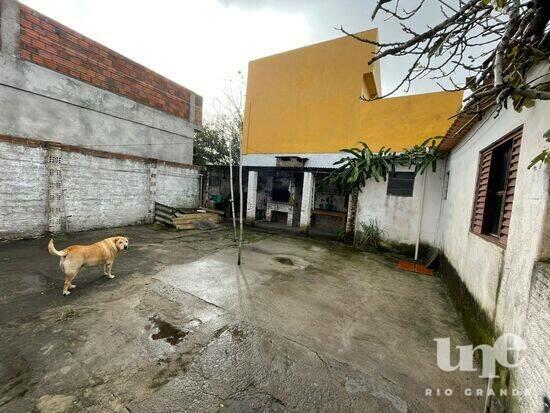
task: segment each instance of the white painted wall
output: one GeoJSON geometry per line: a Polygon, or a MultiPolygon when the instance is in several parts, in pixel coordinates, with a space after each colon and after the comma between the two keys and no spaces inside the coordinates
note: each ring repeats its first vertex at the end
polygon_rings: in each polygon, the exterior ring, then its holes
{"type": "Polygon", "coordinates": [[[0,239],[11,237],[35,237],[47,231],[48,225],[47,211],[48,207],[47,191],[48,179],[45,161],[46,151],[42,148],[32,148],[0,142],[0,239]]]}
{"type": "Polygon", "coordinates": [[[196,207],[200,204],[199,200],[200,196],[200,174],[198,170],[181,168],[162,164],[158,166],[156,195],[156,202],[178,208],[191,208],[196,207]]]}
{"type": "Polygon", "coordinates": [[[149,169],[146,163],[127,160],[100,158],[78,153],[62,152],[62,169],[64,197],[66,218],[69,231],[77,231],[95,228],[121,226],[147,222],[148,214],[149,180],[149,169]]]}
{"type": "Polygon", "coordinates": [[[521,333],[528,299],[531,271],[541,249],[542,237],[548,197],[548,167],[527,170],[528,163],[544,148],[543,133],[550,128],[550,103],[538,102],[534,108],[518,113],[511,109],[502,111],[496,120],[490,113],[471,130],[450,154],[447,165],[450,176],[447,200],[443,201],[440,223],[440,243],[443,251],[462,279],[473,296],[490,318],[495,319],[497,327],[502,331],[521,333]],[[482,150],[523,123],[523,132],[508,242],[505,249],[470,232],[470,225],[477,175],[479,155],[482,150]],[[502,272],[499,298],[497,303],[497,290],[502,272]]]}
{"type": "Polygon", "coordinates": [[[248,181],[247,200],[246,219],[248,223],[252,223],[255,221],[256,213],[257,189],[258,177],[258,171],[248,171],[248,181]]]}
{"type": "MultiPolygon", "coordinates": [[[[57,149],[61,162],[60,190],[62,211],[54,215],[61,220],[61,231],[79,231],[89,229],[122,226],[150,222],[152,218],[150,207],[153,200],[176,207],[199,207],[200,176],[197,169],[160,163],[156,169],[156,186],[153,180],[150,159],[122,159],[115,157],[104,157],[57,149]]],[[[45,234],[48,230],[48,220],[52,218],[52,212],[48,207],[48,200],[52,192],[50,188],[52,184],[47,167],[49,150],[40,146],[0,142],[0,239],[35,237],[45,234]]]]}
{"type": "MultiPolygon", "coordinates": [[[[376,219],[379,226],[385,231],[385,238],[391,241],[409,244],[415,244],[417,239],[421,204],[421,198],[424,197],[420,241],[435,246],[437,238],[437,231],[442,195],[444,175],[444,162],[439,161],[435,172],[427,171],[422,175],[418,175],[415,179],[412,197],[406,197],[387,195],[387,182],[382,181],[378,182],[372,179],[368,180],[365,186],[359,194],[356,224],[356,229],[360,230],[361,223],[367,223],[372,219],[376,219]],[[426,184],[426,190],[424,194],[424,180],[426,184]]],[[[397,171],[407,171],[407,168],[397,168],[397,171]]]]}
{"type": "Polygon", "coordinates": [[[497,118],[488,113],[453,150],[448,158],[447,168],[450,174],[448,196],[442,205],[439,232],[440,244],[443,252],[462,280],[470,293],[494,324],[497,333],[514,333],[523,337],[527,344],[524,361],[519,368],[511,370],[512,386],[522,392],[516,399],[511,411],[543,411],[543,396],[548,395],[548,372],[550,360],[548,356],[548,301],[550,297],[550,284],[548,280],[548,265],[537,260],[549,258],[543,253],[550,250],[545,243],[545,222],[548,214],[549,196],[549,167],[545,165],[528,170],[527,165],[546,145],[542,136],[550,127],[550,102],[537,102],[535,107],[518,113],[511,109],[503,110],[497,118]],[[478,168],[479,155],[482,150],[522,124],[523,131],[507,247],[502,247],[470,232],[470,225],[478,168]]]}
{"type": "Polygon", "coordinates": [[[315,181],[314,176],[312,172],[304,172],[301,207],[300,208],[300,227],[304,229],[309,228],[311,221],[311,214],[313,206],[314,201],[315,187],[315,181]]]}

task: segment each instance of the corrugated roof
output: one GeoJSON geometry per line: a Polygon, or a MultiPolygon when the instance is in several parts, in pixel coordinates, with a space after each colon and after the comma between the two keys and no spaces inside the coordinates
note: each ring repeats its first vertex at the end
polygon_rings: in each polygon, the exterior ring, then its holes
{"type": "Polygon", "coordinates": [[[468,104],[456,118],[437,148],[443,152],[452,150],[482,117],[484,113],[494,105],[494,102],[491,98],[479,104],[475,103],[468,104]]]}

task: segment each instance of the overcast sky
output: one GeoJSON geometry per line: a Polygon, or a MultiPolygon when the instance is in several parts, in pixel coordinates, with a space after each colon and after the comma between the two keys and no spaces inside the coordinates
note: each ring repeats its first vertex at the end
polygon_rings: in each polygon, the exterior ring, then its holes
{"type": "MultiPolygon", "coordinates": [[[[341,36],[335,28],[341,25],[350,31],[356,32],[379,26],[381,40],[390,40],[400,36],[400,31],[395,25],[382,19],[372,22],[370,18],[374,0],[157,0],[153,1],[131,0],[21,0],[25,4],[136,61],[195,91],[204,97],[207,111],[223,88],[228,78],[234,77],[239,70],[245,72],[249,61],[261,57],[341,36]]],[[[386,60],[382,68],[383,91],[387,90],[398,81],[403,65],[386,60]]],[[[423,82],[414,87],[414,93],[438,90],[431,82],[423,82]]],[[[418,24],[423,25],[435,18],[425,15],[419,17],[418,24]]],[[[417,1],[407,0],[401,3],[410,8],[417,1]]]]}

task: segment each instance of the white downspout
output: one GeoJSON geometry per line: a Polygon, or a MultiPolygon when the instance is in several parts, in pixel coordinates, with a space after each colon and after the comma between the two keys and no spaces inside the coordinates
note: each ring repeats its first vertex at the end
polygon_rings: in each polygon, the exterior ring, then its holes
{"type": "Polygon", "coordinates": [[[424,175],[422,193],[420,200],[420,204],[418,222],[417,234],[415,248],[415,255],[414,257],[415,261],[418,260],[421,231],[422,223],[423,209],[424,201],[426,186],[427,174],[429,173],[428,170],[425,170],[424,175]]]}

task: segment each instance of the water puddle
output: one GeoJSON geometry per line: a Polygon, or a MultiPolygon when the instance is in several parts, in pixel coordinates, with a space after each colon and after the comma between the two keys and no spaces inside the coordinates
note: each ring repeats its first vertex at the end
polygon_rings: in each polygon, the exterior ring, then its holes
{"type": "Polygon", "coordinates": [[[182,330],[176,327],[172,324],[160,319],[157,315],[148,318],[155,326],[159,331],[151,335],[151,340],[164,340],[170,344],[175,345],[182,341],[184,337],[188,335],[189,331],[182,330]]]}
{"type": "Polygon", "coordinates": [[[289,266],[293,266],[294,264],[293,260],[289,258],[285,257],[276,257],[273,259],[281,264],[289,266]]]}

